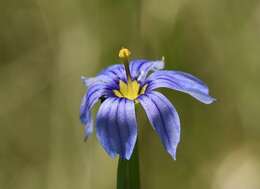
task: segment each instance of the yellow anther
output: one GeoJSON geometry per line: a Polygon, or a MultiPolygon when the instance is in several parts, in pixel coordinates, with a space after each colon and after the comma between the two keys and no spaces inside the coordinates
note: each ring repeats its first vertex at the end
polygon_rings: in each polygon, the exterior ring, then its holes
{"type": "Polygon", "coordinates": [[[118,97],[123,98],[124,96],[119,92],[121,91],[115,90],[113,90],[114,94],[118,97]]]}
{"type": "Polygon", "coordinates": [[[130,57],[131,53],[129,49],[125,48],[121,48],[120,52],[119,50],[119,56],[118,54],[119,58],[124,59],[128,59],[130,57]]]}

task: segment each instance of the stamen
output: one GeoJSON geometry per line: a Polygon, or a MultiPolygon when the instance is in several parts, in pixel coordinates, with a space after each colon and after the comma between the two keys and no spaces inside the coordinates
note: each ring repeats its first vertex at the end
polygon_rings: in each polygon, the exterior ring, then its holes
{"type": "Polygon", "coordinates": [[[119,52],[119,57],[122,61],[124,65],[126,72],[127,82],[125,83],[124,81],[120,80],[119,83],[119,90],[113,90],[114,94],[118,97],[122,98],[126,98],[130,100],[136,100],[140,94],[144,94],[147,87],[147,86],[142,87],[142,89],[140,89],[140,85],[138,81],[139,80],[132,80],[129,67],[129,58],[131,54],[131,52],[126,48],[121,48],[121,49],[119,52]]]}
{"type": "Polygon", "coordinates": [[[129,67],[129,58],[131,54],[130,50],[129,50],[126,48],[122,47],[120,51],[119,50],[119,55],[118,55],[119,57],[122,61],[125,67],[126,73],[126,75],[128,82],[131,82],[132,80],[129,67]]]}

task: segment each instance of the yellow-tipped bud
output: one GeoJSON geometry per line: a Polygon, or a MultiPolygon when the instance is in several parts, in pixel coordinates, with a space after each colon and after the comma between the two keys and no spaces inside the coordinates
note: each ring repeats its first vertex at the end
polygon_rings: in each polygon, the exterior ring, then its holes
{"type": "Polygon", "coordinates": [[[120,52],[119,50],[119,56],[118,54],[119,58],[124,59],[128,59],[130,57],[131,53],[129,49],[125,48],[121,48],[120,52]]]}

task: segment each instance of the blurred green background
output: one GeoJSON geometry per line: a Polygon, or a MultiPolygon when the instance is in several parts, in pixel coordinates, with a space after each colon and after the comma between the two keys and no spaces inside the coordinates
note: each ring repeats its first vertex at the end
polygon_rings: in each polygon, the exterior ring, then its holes
{"type": "Polygon", "coordinates": [[[0,189],[111,189],[115,188],[117,161],[108,157],[94,135],[84,144],[83,139],[83,129],[78,118],[80,101],[86,89],[80,80],[80,75],[93,76],[102,68],[118,62],[117,53],[122,45],[131,49],[134,58],[160,59],[164,55],[166,60],[166,69],[180,70],[194,74],[208,84],[212,95],[217,98],[217,102],[208,106],[200,103],[189,96],[168,90],[163,90],[173,103],[178,111],[181,119],[182,133],[177,155],[177,161],[173,161],[163,149],[158,137],[152,129],[142,109],[138,109],[141,175],[142,189],[176,188],[176,189],[260,189],[260,183],[260,113],[259,87],[260,77],[260,0],[254,0],[139,0],[22,0],[0,0],[0,7],[0,168],[0,189]]]}

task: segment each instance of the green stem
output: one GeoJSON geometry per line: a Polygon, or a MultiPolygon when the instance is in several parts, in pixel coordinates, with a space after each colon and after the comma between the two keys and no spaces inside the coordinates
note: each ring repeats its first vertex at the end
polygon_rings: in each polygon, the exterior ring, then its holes
{"type": "Polygon", "coordinates": [[[117,177],[117,189],[140,189],[139,167],[138,145],[138,141],[135,146],[134,151],[132,155],[130,160],[125,160],[120,158],[118,162],[117,177]]]}

